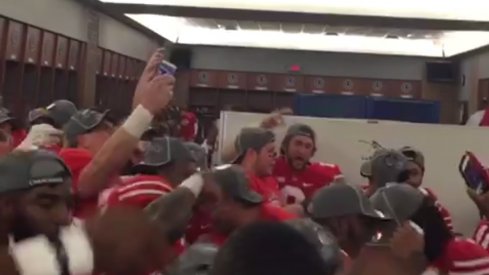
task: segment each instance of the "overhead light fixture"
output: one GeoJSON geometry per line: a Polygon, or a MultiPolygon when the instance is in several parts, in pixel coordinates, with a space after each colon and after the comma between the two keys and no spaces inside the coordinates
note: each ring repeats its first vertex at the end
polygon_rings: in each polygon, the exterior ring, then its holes
{"type": "Polygon", "coordinates": [[[362,0],[303,0],[299,1],[295,0],[186,0],[98,0],[103,2],[118,3],[132,3],[137,4],[160,5],[230,9],[243,9],[308,13],[323,14],[338,14],[370,16],[412,18],[451,20],[460,20],[489,22],[489,18],[486,11],[489,10],[489,1],[479,0],[428,0],[393,1],[391,0],[372,0],[368,1],[362,0]]]}
{"type": "Polygon", "coordinates": [[[228,29],[220,23],[224,28],[215,28],[196,26],[191,24],[184,18],[166,16],[142,14],[132,15],[126,15],[174,43],[197,45],[230,46],[286,49],[316,51],[345,52],[397,55],[439,57],[443,57],[444,53],[448,57],[484,46],[489,44],[489,32],[446,32],[431,39],[401,39],[397,36],[377,37],[362,35],[341,34],[337,32],[315,33],[290,33],[277,30],[228,29]]]}

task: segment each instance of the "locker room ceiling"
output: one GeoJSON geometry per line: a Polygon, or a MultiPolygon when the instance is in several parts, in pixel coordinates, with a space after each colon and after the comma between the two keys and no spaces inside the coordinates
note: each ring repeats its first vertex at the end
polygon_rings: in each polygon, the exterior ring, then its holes
{"type": "Polygon", "coordinates": [[[253,47],[319,51],[348,52],[437,57],[449,57],[489,45],[489,17],[485,14],[489,7],[489,1],[471,0],[460,1],[428,0],[395,1],[389,0],[338,0],[334,1],[314,0],[216,0],[212,1],[202,0],[98,0],[104,3],[105,8],[117,13],[123,14],[170,41],[179,44],[253,47]]]}

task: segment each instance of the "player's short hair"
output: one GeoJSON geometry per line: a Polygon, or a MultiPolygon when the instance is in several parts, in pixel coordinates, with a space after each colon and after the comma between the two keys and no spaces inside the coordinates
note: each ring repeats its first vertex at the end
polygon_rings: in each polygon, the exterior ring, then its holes
{"type": "Polygon", "coordinates": [[[331,274],[316,247],[308,241],[296,230],[290,226],[280,223],[260,222],[245,227],[234,233],[221,249],[218,254],[211,272],[212,275],[268,275],[272,274],[289,275],[326,275],[331,274]]]}

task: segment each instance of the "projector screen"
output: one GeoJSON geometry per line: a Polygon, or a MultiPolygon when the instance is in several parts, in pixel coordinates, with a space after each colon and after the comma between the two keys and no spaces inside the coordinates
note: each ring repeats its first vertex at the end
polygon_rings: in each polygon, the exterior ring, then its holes
{"type": "MultiPolygon", "coordinates": [[[[369,142],[376,141],[384,147],[391,148],[399,148],[403,146],[413,146],[422,151],[425,155],[426,172],[423,185],[434,190],[442,204],[446,206],[452,215],[456,231],[470,237],[479,221],[478,211],[466,194],[465,184],[458,171],[458,166],[461,156],[466,151],[472,151],[480,158],[483,163],[489,163],[489,147],[486,143],[489,139],[489,130],[485,128],[449,125],[439,125],[384,121],[348,120],[290,116],[285,118],[286,125],[276,129],[277,143],[281,142],[287,126],[297,122],[305,123],[314,128],[317,133],[317,150],[314,160],[339,164],[349,184],[362,184],[366,182],[359,174],[360,167],[364,159],[372,154],[373,149],[369,142]]],[[[267,115],[252,113],[222,112],[220,122],[219,148],[233,140],[242,127],[260,121],[267,115]]]]}

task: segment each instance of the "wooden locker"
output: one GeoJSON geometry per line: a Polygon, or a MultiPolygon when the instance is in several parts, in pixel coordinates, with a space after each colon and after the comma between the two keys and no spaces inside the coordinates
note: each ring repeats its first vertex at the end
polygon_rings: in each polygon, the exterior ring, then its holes
{"type": "Polygon", "coordinates": [[[41,30],[37,28],[29,26],[27,27],[26,44],[24,58],[24,62],[26,63],[33,64],[37,64],[39,60],[40,51],[41,35],[41,30]]]}
{"type": "Polygon", "coordinates": [[[104,58],[103,54],[103,50],[101,48],[97,48],[97,55],[96,53],[97,62],[96,75],[101,74],[101,73],[103,70],[103,58],[104,58]]]}
{"type": "Polygon", "coordinates": [[[56,68],[62,69],[66,67],[68,54],[68,39],[65,37],[57,35],[56,53],[55,60],[56,68]]]}
{"type": "Polygon", "coordinates": [[[23,38],[24,32],[24,28],[25,26],[21,23],[13,21],[9,21],[8,24],[6,44],[5,58],[8,60],[12,60],[17,61],[21,60],[23,38]]]}
{"type": "Polygon", "coordinates": [[[127,58],[124,56],[119,56],[119,60],[118,64],[117,75],[118,78],[123,79],[125,78],[125,72],[126,62],[127,58]]]}
{"type": "Polygon", "coordinates": [[[409,99],[417,99],[421,98],[421,85],[420,81],[397,81],[397,89],[396,91],[398,96],[402,98],[409,99]]]}
{"type": "Polygon", "coordinates": [[[355,79],[351,78],[343,78],[339,81],[341,81],[339,93],[343,95],[355,95],[359,92],[357,92],[358,88],[357,82],[355,79]]]}
{"type": "Polygon", "coordinates": [[[110,72],[110,76],[112,77],[116,77],[117,73],[118,73],[118,69],[119,55],[116,53],[112,53],[111,61],[110,72]]]}
{"type": "MultiPolygon", "coordinates": [[[[0,60],[3,60],[3,53],[5,43],[6,33],[5,28],[7,23],[5,18],[0,17],[0,60]]],[[[3,64],[0,64],[0,96],[3,92],[4,80],[4,68],[3,64]]]]}
{"type": "Polygon", "coordinates": [[[132,80],[133,78],[133,72],[132,74],[133,68],[133,62],[131,58],[127,58],[124,72],[124,78],[127,80],[132,80]]]}
{"type": "Polygon", "coordinates": [[[191,74],[191,78],[190,85],[191,87],[210,88],[215,88],[219,86],[218,83],[218,74],[216,71],[204,70],[193,70],[191,74]]]}
{"type": "Polygon", "coordinates": [[[256,73],[248,73],[247,76],[247,90],[263,91],[267,91],[271,90],[271,81],[272,75],[268,74],[256,73]]]}
{"type": "Polygon", "coordinates": [[[299,92],[303,92],[304,90],[304,78],[303,76],[293,75],[274,75],[272,81],[272,88],[274,91],[287,92],[294,93],[299,92]]]}
{"type": "Polygon", "coordinates": [[[52,33],[45,31],[43,33],[42,45],[41,60],[41,65],[49,67],[53,66],[54,59],[55,43],[55,35],[52,33]]]}
{"type": "Polygon", "coordinates": [[[304,86],[305,91],[309,93],[320,94],[331,94],[335,93],[335,90],[334,81],[332,81],[326,77],[320,76],[306,76],[304,80],[304,82],[305,88],[304,86]]]}
{"type": "Polygon", "coordinates": [[[5,39],[5,27],[7,23],[5,18],[1,17],[0,18],[0,51],[3,50],[3,47],[5,39]]]}
{"type": "Polygon", "coordinates": [[[267,113],[272,111],[273,107],[273,92],[250,91],[249,91],[248,94],[247,105],[247,111],[263,113],[267,113]]]}
{"type": "Polygon", "coordinates": [[[111,66],[110,68],[111,61],[111,57],[112,55],[110,51],[104,50],[103,53],[103,66],[102,71],[104,76],[108,76],[110,72],[111,66]]]}
{"type": "Polygon", "coordinates": [[[80,42],[72,39],[70,39],[69,44],[68,65],[68,69],[71,70],[75,70],[75,72],[78,68],[79,59],[80,55],[80,51],[81,47],[80,46],[80,42]]]}
{"type": "Polygon", "coordinates": [[[223,89],[242,90],[246,90],[247,83],[246,80],[246,74],[241,72],[232,72],[224,71],[218,73],[218,87],[223,89]]]}

